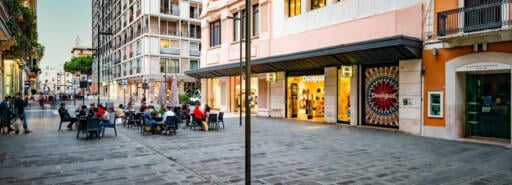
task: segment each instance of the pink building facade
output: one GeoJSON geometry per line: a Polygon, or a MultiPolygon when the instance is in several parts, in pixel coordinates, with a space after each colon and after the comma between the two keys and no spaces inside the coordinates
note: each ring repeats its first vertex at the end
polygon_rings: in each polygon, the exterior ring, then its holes
{"type": "MultiPolygon", "coordinates": [[[[252,58],[251,95],[251,110],[259,116],[295,119],[329,123],[344,123],[352,125],[366,125],[396,128],[409,133],[420,134],[421,130],[421,64],[423,17],[423,0],[390,0],[386,1],[372,0],[288,0],[281,1],[257,0],[252,2],[251,19],[251,54],[252,58]]],[[[203,2],[204,8],[201,18],[202,24],[202,44],[201,63],[199,69],[187,71],[188,75],[202,79],[202,103],[207,103],[215,110],[227,112],[238,112],[240,103],[244,108],[246,102],[238,100],[240,92],[245,93],[244,82],[240,80],[240,31],[239,26],[245,24],[235,19],[245,12],[244,1],[217,0],[203,2]]]]}

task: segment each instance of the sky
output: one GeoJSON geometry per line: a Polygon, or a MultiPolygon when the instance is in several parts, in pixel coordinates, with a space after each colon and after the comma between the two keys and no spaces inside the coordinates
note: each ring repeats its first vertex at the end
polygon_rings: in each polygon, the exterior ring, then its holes
{"type": "Polygon", "coordinates": [[[80,39],[80,46],[91,47],[91,39],[92,35],[91,26],[91,15],[92,11],[91,6],[91,0],[37,0],[37,10],[38,42],[45,46],[45,51],[44,56],[40,62],[40,66],[43,72],[40,78],[43,82],[47,79],[55,78],[58,71],[63,69],[64,62],[71,60],[71,50],[75,45],[77,35],[80,39]],[[47,66],[53,69],[55,70],[47,70],[47,66]]]}

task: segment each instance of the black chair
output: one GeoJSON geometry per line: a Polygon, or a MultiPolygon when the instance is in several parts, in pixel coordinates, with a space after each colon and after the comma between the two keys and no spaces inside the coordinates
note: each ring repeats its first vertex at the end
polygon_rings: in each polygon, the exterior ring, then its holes
{"type": "Polygon", "coordinates": [[[98,132],[100,120],[96,118],[89,118],[91,119],[87,119],[86,124],[86,130],[89,136],[92,138],[93,133],[96,133],[98,137],[98,139],[102,139],[101,138],[98,134],[98,132]]]}
{"type": "Polygon", "coordinates": [[[104,136],[105,132],[105,128],[114,128],[116,138],[117,136],[116,125],[116,121],[119,120],[118,117],[115,117],[114,121],[112,125],[103,125],[102,133],[102,137],[104,136]]]}
{"type": "Polygon", "coordinates": [[[77,131],[77,135],[76,137],[78,140],[80,132],[86,132],[87,130],[87,117],[85,116],[80,116],[78,120],[78,124],[76,125],[77,131]]]}
{"type": "Polygon", "coordinates": [[[146,125],[146,122],[144,118],[142,118],[142,123],[140,127],[141,129],[141,133],[143,137],[145,132],[146,132],[145,129],[146,127],[150,127],[150,131],[148,132],[153,132],[153,127],[152,123],[151,125],[146,125]]]}
{"type": "Polygon", "coordinates": [[[191,124],[190,125],[190,130],[195,130],[196,126],[197,127],[201,128],[200,124],[201,120],[199,119],[194,118],[196,117],[191,116],[193,117],[192,120],[191,124]]]}
{"type": "Polygon", "coordinates": [[[182,123],[181,118],[180,120],[181,116],[182,112],[181,113],[181,108],[179,107],[175,107],[173,110],[174,114],[175,112],[176,120],[179,124],[182,123]]]}
{"type": "Polygon", "coordinates": [[[140,120],[141,122],[140,118],[137,117],[134,112],[128,111],[126,115],[126,120],[127,118],[126,125],[127,123],[127,128],[130,128],[134,126],[138,127],[140,124],[140,120]]]}
{"type": "Polygon", "coordinates": [[[224,129],[225,128],[223,119],[224,113],[225,112],[219,112],[217,123],[220,128],[220,123],[222,123],[222,128],[224,129]]]}
{"type": "Polygon", "coordinates": [[[218,129],[217,114],[213,113],[210,113],[208,116],[208,124],[209,130],[212,129],[218,130],[216,129],[218,129]]]}
{"type": "Polygon", "coordinates": [[[59,129],[58,129],[60,132],[62,124],[64,122],[71,122],[71,119],[69,115],[67,114],[59,114],[60,118],[59,129]]]}
{"type": "Polygon", "coordinates": [[[173,132],[175,136],[176,134],[176,130],[178,129],[178,125],[177,118],[176,116],[167,116],[165,122],[165,131],[167,131],[167,135],[170,135],[172,130],[172,134],[173,132]]]}

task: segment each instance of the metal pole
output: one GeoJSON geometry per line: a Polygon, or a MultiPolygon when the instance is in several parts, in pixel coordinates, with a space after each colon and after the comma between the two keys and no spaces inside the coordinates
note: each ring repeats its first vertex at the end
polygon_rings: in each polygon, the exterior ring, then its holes
{"type": "Polygon", "coordinates": [[[82,97],[83,101],[82,105],[85,105],[85,94],[84,89],[86,88],[82,88],[82,97]]]}
{"type": "Polygon", "coordinates": [[[100,93],[101,95],[100,86],[100,57],[101,57],[99,48],[100,42],[100,26],[98,23],[97,30],[97,46],[96,50],[97,56],[97,78],[98,76],[97,83],[97,93],[98,95],[97,100],[98,106],[100,103],[100,93]]]}
{"type": "Polygon", "coordinates": [[[165,100],[164,107],[167,101],[166,93],[167,87],[166,88],[167,80],[166,82],[167,77],[166,79],[167,71],[167,66],[168,68],[167,64],[168,60],[165,60],[164,73],[164,95],[165,99],[164,97],[165,100]]]}
{"type": "MultiPolygon", "coordinates": [[[[126,90],[127,89],[123,88],[123,93],[124,103],[122,104],[126,105],[126,90]]],[[[123,84],[123,86],[124,86],[124,85],[123,84]]]]}
{"type": "MultiPolygon", "coordinates": [[[[239,95],[239,108],[240,118],[239,123],[241,127],[242,125],[242,90],[243,72],[243,68],[242,64],[243,60],[243,53],[242,55],[243,50],[242,35],[243,37],[242,30],[242,23],[241,25],[242,19],[244,17],[240,17],[239,20],[240,21],[239,26],[239,31],[240,53],[240,76],[239,95]]],[[[239,15],[242,16],[244,15],[239,15]]]]}
{"type": "Polygon", "coordinates": [[[250,136],[251,130],[251,117],[250,100],[251,80],[250,82],[251,74],[250,67],[251,55],[250,51],[251,47],[250,29],[251,5],[251,0],[245,0],[246,17],[245,22],[246,33],[245,36],[245,59],[246,81],[245,102],[246,110],[245,125],[246,123],[245,130],[245,185],[251,185],[251,134],[250,136]]]}

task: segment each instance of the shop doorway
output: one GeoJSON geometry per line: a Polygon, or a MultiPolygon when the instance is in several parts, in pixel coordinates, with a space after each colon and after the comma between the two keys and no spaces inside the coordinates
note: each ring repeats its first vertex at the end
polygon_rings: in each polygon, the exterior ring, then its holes
{"type": "Polygon", "coordinates": [[[494,74],[472,74],[470,73],[466,75],[466,113],[465,136],[468,137],[482,137],[506,139],[510,139],[510,123],[511,125],[510,114],[511,80],[510,73],[494,74]]]}
{"type": "Polygon", "coordinates": [[[366,125],[386,127],[398,128],[399,124],[399,103],[398,99],[399,95],[399,67],[395,65],[391,66],[369,66],[364,68],[364,95],[363,93],[364,101],[364,119],[363,124],[366,125]]]}
{"type": "Polygon", "coordinates": [[[308,120],[322,122],[324,121],[324,99],[325,75],[305,75],[303,76],[289,76],[287,79],[287,84],[288,114],[287,112],[288,118],[296,118],[300,120],[308,120]]]}

